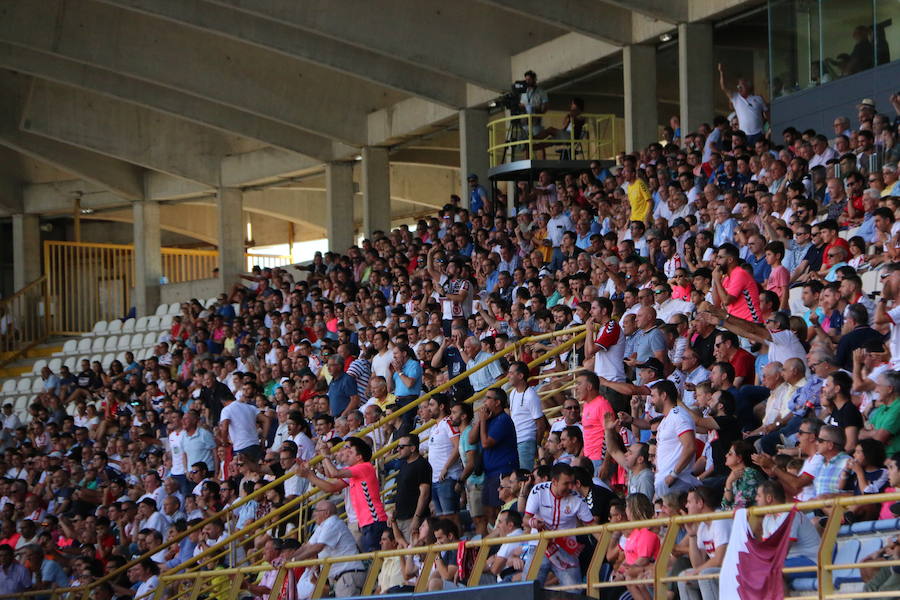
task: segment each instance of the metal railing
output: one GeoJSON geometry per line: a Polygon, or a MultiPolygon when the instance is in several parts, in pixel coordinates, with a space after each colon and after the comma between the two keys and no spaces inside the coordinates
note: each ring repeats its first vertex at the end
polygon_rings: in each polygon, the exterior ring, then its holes
{"type": "MultiPolygon", "coordinates": [[[[91,330],[96,322],[123,318],[133,305],[132,297],[135,278],[134,245],[44,241],[44,271],[48,288],[48,319],[49,335],[77,335],[91,330]]],[[[219,260],[217,250],[201,250],[174,248],[161,248],[162,274],[165,281],[172,284],[211,278],[219,260]]],[[[248,272],[254,264],[266,267],[283,266],[292,262],[289,256],[247,254],[248,272]]]]}
{"type": "MultiPolygon", "coordinates": [[[[597,599],[602,589],[621,587],[625,585],[653,585],[655,599],[666,599],[668,583],[718,578],[718,574],[669,575],[670,563],[679,531],[684,524],[732,519],[733,511],[674,516],[640,521],[614,523],[570,529],[487,539],[466,542],[466,549],[477,549],[476,559],[466,583],[471,588],[479,585],[491,547],[509,543],[536,542],[532,559],[523,572],[525,579],[531,581],[537,577],[550,541],[561,536],[592,535],[598,540],[582,584],[553,586],[554,590],[581,591],[597,599]],[[657,561],[653,566],[653,577],[623,581],[600,581],[600,572],[614,533],[638,528],[665,528],[657,561]]],[[[452,543],[288,562],[277,567],[268,564],[185,573],[169,573],[160,577],[160,584],[152,594],[134,600],[165,599],[172,600],[189,594],[194,599],[204,590],[209,590],[213,579],[219,578],[217,600],[235,600],[244,585],[246,576],[277,569],[277,575],[268,596],[269,600],[279,600],[288,569],[319,568],[318,577],[312,599],[322,598],[330,569],[336,564],[359,561],[371,561],[360,596],[372,595],[385,559],[421,555],[423,567],[416,580],[415,593],[426,592],[434,558],[441,552],[457,550],[457,542],[452,543]],[[178,584],[182,588],[173,596],[166,591],[169,584],[178,584]]],[[[832,574],[836,570],[883,567],[900,565],[900,559],[838,564],[833,563],[833,551],[841,521],[847,508],[861,505],[900,501],[900,492],[832,498],[798,503],[749,508],[748,517],[751,521],[770,514],[785,513],[796,507],[802,512],[829,508],[830,514],[822,535],[817,565],[782,568],[784,574],[814,573],[818,586],[814,595],[791,595],[792,599],[803,600],[900,596],[900,593],[882,592],[872,595],[856,592],[847,594],[835,591],[832,574]]]]}
{"type": "Polygon", "coordinates": [[[12,362],[30,349],[46,340],[49,336],[49,321],[47,276],[42,276],[6,298],[0,300],[0,367],[12,362]]]}
{"type": "Polygon", "coordinates": [[[580,135],[576,137],[575,127],[570,127],[568,131],[560,131],[556,137],[541,137],[541,133],[534,131],[537,119],[545,129],[551,125],[560,125],[567,113],[562,111],[549,111],[543,115],[525,114],[498,118],[488,122],[488,152],[491,167],[526,158],[536,158],[536,151],[546,158],[547,151],[558,152],[561,158],[572,160],[614,159],[617,154],[624,150],[624,121],[612,115],[583,113],[578,117],[585,120],[580,135]]]}
{"type": "MultiPolygon", "coordinates": [[[[165,571],[164,576],[172,575],[183,572],[196,573],[233,554],[235,548],[251,541],[259,534],[285,523],[295,520],[298,526],[293,531],[293,536],[302,534],[311,502],[317,501],[323,493],[316,488],[311,488],[306,492],[273,510],[185,562],[165,571]]],[[[50,597],[55,600],[69,593],[74,598],[88,600],[98,585],[114,580],[140,561],[172,546],[216,519],[228,522],[240,507],[251,501],[264,497],[269,490],[281,485],[295,475],[288,473],[274,480],[237,501],[228,508],[207,518],[164,543],[86,586],[27,592],[15,595],[0,595],[0,599],[13,598],[50,597]]],[[[378,421],[362,429],[357,435],[364,435],[415,409],[434,395],[444,392],[486,366],[511,354],[518,356],[523,345],[558,337],[569,337],[566,341],[529,363],[531,367],[539,365],[569,349],[584,339],[584,325],[571,329],[528,337],[510,344],[501,351],[378,421]]],[[[373,454],[373,461],[381,458],[396,449],[397,443],[392,442],[373,454]]],[[[252,561],[261,554],[247,552],[242,562],[252,561]]],[[[414,430],[418,433],[426,430],[434,424],[433,420],[414,430]]],[[[468,399],[470,403],[480,399],[489,387],[468,399]]],[[[503,385],[507,381],[505,377],[495,382],[491,387],[503,385]]],[[[316,456],[309,463],[314,465],[321,461],[322,456],[316,456]]],[[[201,590],[197,588],[192,593],[191,598],[196,599],[201,590]]],[[[393,488],[387,488],[382,491],[387,494],[393,488]]],[[[333,449],[342,447],[343,442],[333,449]]]]}

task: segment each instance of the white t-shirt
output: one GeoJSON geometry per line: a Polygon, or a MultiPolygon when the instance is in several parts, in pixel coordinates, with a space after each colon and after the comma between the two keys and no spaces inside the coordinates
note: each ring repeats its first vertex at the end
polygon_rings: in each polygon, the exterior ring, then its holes
{"type": "MultiPolygon", "coordinates": [[[[817,563],[818,558],[818,550],[821,540],[818,532],[813,524],[803,514],[798,512],[795,516],[791,525],[790,534],[791,544],[788,551],[787,558],[805,557],[817,563]]],[[[764,515],[762,525],[762,536],[764,540],[770,537],[781,525],[790,513],[764,515]]]]}
{"type": "Polygon", "coordinates": [[[185,454],[182,445],[182,441],[185,434],[184,430],[180,430],[168,434],[169,450],[171,453],[172,458],[171,475],[184,475],[187,470],[185,463],[185,454]]]}
{"type": "Polygon", "coordinates": [[[764,121],[763,113],[767,110],[766,104],[762,97],[755,95],[749,95],[745,98],[736,92],[731,95],[731,101],[737,115],[739,127],[742,131],[748,135],[754,135],[762,132],[764,121]]]}
{"type": "Polygon", "coordinates": [[[610,319],[597,334],[594,343],[597,348],[594,357],[594,370],[597,375],[611,381],[625,381],[624,361],[625,347],[625,334],[618,322],[610,319]]]}
{"type": "MultiPolygon", "coordinates": [[[[459,430],[452,425],[448,417],[439,421],[433,428],[428,441],[428,461],[432,468],[432,482],[437,483],[440,479],[440,475],[456,446],[460,434],[459,430]]],[[[457,480],[462,476],[462,464],[458,459],[449,470],[446,477],[457,480]]]]}
{"type": "Polygon", "coordinates": [[[822,467],[824,462],[823,456],[818,453],[806,459],[801,470],[799,475],[808,474],[814,479],[800,493],[796,499],[799,501],[806,501],[815,498],[814,481],[822,467]]]}
{"type": "Polygon", "coordinates": [[[794,332],[789,330],[783,330],[785,331],[771,332],[772,340],[769,344],[769,362],[780,362],[783,366],[789,358],[797,358],[806,364],[806,352],[794,332]]]}
{"type": "Polygon", "coordinates": [[[519,392],[514,389],[510,389],[509,396],[510,415],[514,424],[518,443],[535,440],[537,428],[535,420],[543,416],[540,398],[533,387],[529,387],[523,392],[519,392]]]}
{"type": "Polygon", "coordinates": [[[152,594],[153,590],[154,590],[158,587],[159,581],[158,576],[152,574],[146,581],[141,583],[136,592],[135,595],[136,598],[141,598],[152,594]]]}
{"type": "Polygon", "coordinates": [[[727,545],[729,541],[732,521],[730,520],[717,520],[709,522],[703,522],[698,526],[697,537],[697,547],[706,552],[708,556],[712,556],[719,547],[727,545]]]}
{"type": "MultiPolygon", "coordinates": [[[[656,483],[662,482],[672,472],[674,472],[681,454],[681,448],[680,435],[695,431],[694,421],[685,409],[676,406],[660,421],[657,433],[657,462],[656,483]]],[[[690,464],[683,473],[679,473],[679,479],[683,474],[690,475],[690,464]]]]}
{"type": "Polygon", "coordinates": [[[891,367],[895,369],[900,368],[900,303],[887,313],[892,322],[890,333],[889,346],[891,357],[891,367]]]}
{"type": "Polygon", "coordinates": [[[295,443],[298,448],[298,452],[297,456],[305,461],[309,460],[315,456],[315,443],[302,431],[293,437],[286,436],[285,440],[289,440],[295,443]]]}
{"type": "MultiPolygon", "coordinates": [[[[358,554],[358,547],[347,525],[335,515],[331,515],[327,519],[317,526],[309,541],[310,545],[322,543],[325,547],[318,553],[318,558],[322,559],[334,556],[344,556],[358,554]]],[[[330,577],[336,577],[345,571],[354,570],[363,570],[365,567],[363,563],[358,561],[335,563],[329,573],[330,577]]]]}
{"type": "Polygon", "coordinates": [[[387,380],[390,378],[390,365],[393,359],[393,353],[389,350],[381,354],[377,354],[372,358],[371,365],[371,373],[383,377],[387,380]]]}
{"type": "Polygon", "coordinates": [[[543,520],[549,530],[555,530],[575,528],[579,526],[579,521],[583,523],[592,522],[594,518],[586,502],[576,491],[572,490],[561,498],[556,496],[551,490],[551,482],[544,482],[534,486],[528,496],[525,512],[543,520]]]}
{"type": "Polygon", "coordinates": [[[256,425],[256,419],[259,409],[255,406],[238,401],[233,401],[222,410],[220,420],[229,420],[229,437],[232,443],[234,452],[260,443],[256,425]]]}

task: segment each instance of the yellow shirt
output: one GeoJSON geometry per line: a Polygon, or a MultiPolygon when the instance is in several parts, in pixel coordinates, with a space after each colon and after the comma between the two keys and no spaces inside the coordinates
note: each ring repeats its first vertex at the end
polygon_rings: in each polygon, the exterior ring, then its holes
{"type": "Polygon", "coordinates": [[[643,180],[638,178],[633,182],[628,184],[628,189],[627,194],[631,209],[631,220],[645,222],[651,207],[651,195],[648,186],[643,180]]]}

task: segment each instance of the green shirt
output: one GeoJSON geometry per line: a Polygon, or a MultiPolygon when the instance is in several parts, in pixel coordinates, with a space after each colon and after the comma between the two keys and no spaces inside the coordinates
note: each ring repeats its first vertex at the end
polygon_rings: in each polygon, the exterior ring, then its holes
{"type": "Polygon", "coordinates": [[[890,405],[882,405],[875,409],[869,416],[869,420],[875,430],[883,429],[891,434],[891,438],[886,446],[886,452],[889,456],[894,453],[900,451],[900,423],[900,401],[895,399],[890,405]]]}
{"type": "MultiPolygon", "coordinates": [[[[468,451],[474,450],[478,453],[481,453],[480,442],[473,445],[468,442],[470,432],[474,424],[470,424],[466,429],[461,432],[459,443],[459,449],[460,457],[464,467],[468,467],[468,451]]],[[[476,475],[473,471],[468,478],[466,482],[475,485],[482,485],[484,481],[484,474],[476,475]]]]}

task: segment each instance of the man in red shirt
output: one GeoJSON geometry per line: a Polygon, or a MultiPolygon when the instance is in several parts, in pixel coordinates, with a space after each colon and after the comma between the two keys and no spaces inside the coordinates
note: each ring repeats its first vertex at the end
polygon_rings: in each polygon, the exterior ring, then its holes
{"type": "Polygon", "coordinates": [[[731,316],[761,324],[758,286],[752,275],[739,265],[739,249],[731,243],[725,243],[720,246],[716,254],[716,267],[713,271],[713,287],[712,291],[714,304],[724,307],[731,316]]]}
{"type": "Polygon", "coordinates": [[[754,369],[755,361],[753,355],[740,347],[737,336],[729,331],[718,331],[716,337],[714,355],[717,361],[726,362],[732,365],[735,371],[734,386],[739,387],[744,384],[750,385],[754,384],[754,369]]]}
{"type": "Polygon", "coordinates": [[[839,237],[839,226],[837,222],[831,219],[828,219],[818,224],[821,235],[821,241],[826,244],[823,254],[822,264],[824,269],[833,265],[829,256],[829,250],[835,247],[842,247],[846,252],[845,256],[850,256],[849,244],[847,240],[839,237]]]}

